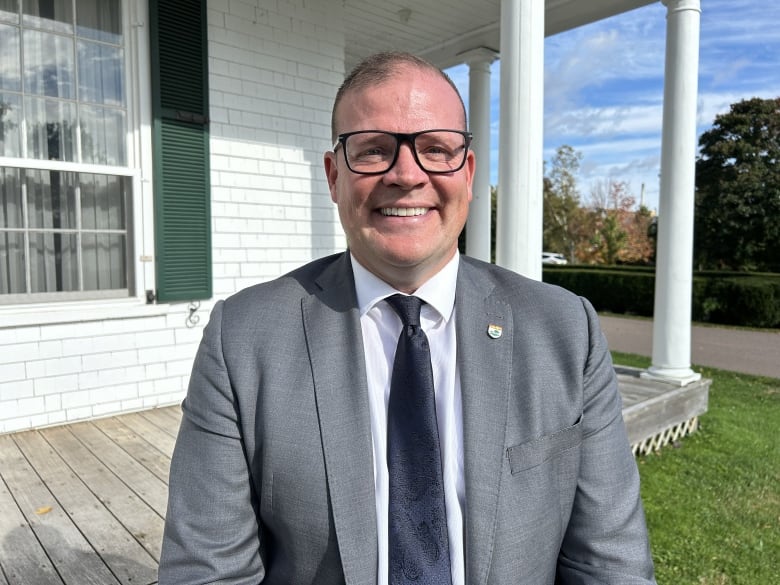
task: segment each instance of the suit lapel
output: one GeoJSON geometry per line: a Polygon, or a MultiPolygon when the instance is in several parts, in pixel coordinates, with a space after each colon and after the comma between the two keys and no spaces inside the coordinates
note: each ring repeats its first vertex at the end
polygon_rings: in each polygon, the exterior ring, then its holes
{"type": "Polygon", "coordinates": [[[302,300],[303,322],[311,363],[332,511],[346,584],[375,583],[377,567],[377,540],[372,447],[364,356],[354,283],[348,255],[344,254],[316,280],[321,292],[302,300]]]}
{"type": "MultiPolygon", "coordinates": [[[[333,516],[346,584],[375,583],[377,567],[377,540],[372,447],[365,367],[360,326],[352,272],[346,253],[316,280],[321,291],[302,300],[302,317],[312,369],[333,516]]],[[[506,421],[511,374],[513,337],[512,314],[509,306],[491,296],[493,285],[484,283],[484,274],[462,257],[456,290],[458,363],[462,393],[466,503],[464,514],[467,584],[486,583],[490,567],[505,446],[506,421]]]]}
{"type": "Polygon", "coordinates": [[[485,283],[485,273],[480,272],[465,259],[461,258],[456,294],[458,363],[463,407],[464,462],[466,495],[465,518],[466,581],[470,584],[486,583],[490,567],[505,446],[505,438],[509,391],[511,382],[513,334],[512,314],[508,305],[490,296],[494,285],[485,283]]]}

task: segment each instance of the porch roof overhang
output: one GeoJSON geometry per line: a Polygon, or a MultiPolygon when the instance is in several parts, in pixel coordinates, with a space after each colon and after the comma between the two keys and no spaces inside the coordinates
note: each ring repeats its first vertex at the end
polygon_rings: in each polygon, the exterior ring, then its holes
{"type": "MultiPolygon", "coordinates": [[[[419,2],[376,0],[343,0],[346,38],[345,65],[347,71],[364,57],[377,51],[402,49],[422,56],[444,69],[463,62],[462,55],[476,48],[484,47],[499,52],[501,0],[440,0],[436,2],[419,2]]],[[[545,0],[545,36],[550,36],[658,1],[651,0],[545,0]]]]}

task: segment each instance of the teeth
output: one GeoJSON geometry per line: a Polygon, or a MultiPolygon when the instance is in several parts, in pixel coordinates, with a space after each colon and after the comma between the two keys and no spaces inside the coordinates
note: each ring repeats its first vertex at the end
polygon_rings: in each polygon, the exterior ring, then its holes
{"type": "Polygon", "coordinates": [[[423,215],[427,212],[427,208],[418,207],[420,208],[382,208],[381,213],[386,216],[418,216],[423,215]]]}

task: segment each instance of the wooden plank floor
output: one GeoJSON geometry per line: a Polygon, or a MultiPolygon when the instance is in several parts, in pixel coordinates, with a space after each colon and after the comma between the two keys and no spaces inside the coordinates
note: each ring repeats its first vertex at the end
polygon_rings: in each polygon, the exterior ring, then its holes
{"type": "MultiPolygon", "coordinates": [[[[181,415],[180,407],[176,406],[123,415],[116,417],[0,436],[0,585],[155,585],[166,508],[168,468],[181,415]]],[[[640,379],[637,370],[617,367],[625,417],[632,443],[688,417],[700,414],[706,407],[706,385],[685,389],[640,379]]]]}
{"type": "Polygon", "coordinates": [[[156,583],[166,504],[168,468],[181,413],[178,406],[86,422],[0,436],[0,585],[150,585],[156,583]]]}

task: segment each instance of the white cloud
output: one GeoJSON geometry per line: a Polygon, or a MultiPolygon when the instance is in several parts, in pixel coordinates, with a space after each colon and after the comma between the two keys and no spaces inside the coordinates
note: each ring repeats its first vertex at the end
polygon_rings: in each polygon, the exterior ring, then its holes
{"type": "Polygon", "coordinates": [[[559,137],[577,142],[607,136],[614,136],[620,134],[630,134],[659,133],[661,128],[662,114],[662,103],[643,105],[635,105],[629,104],[603,107],[589,106],[564,112],[545,113],[545,133],[550,138],[559,137]]]}
{"type": "MultiPolygon", "coordinates": [[[[659,140],[654,137],[633,137],[619,136],[608,140],[604,140],[596,142],[589,142],[580,144],[572,147],[591,157],[597,157],[601,159],[613,156],[615,152],[619,152],[628,157],[644,156],[651,152],[656,151],[660,153],[659,140]]],[[[557,146],[545,150],[545,153],[549,152],[551,157],[557,146]]]]}
{"type": "Polygon", "coordinates": [[[545,72],[545,99],[548,109],[563,109],[577,100],[584,89],[593,85],[597,85],[610,77],[611,73],[608,69],[594,66],[605,61],[609,55],[614,54],[620,37],[616,30],[598,32],[595,36],[580,36],[570,43],[560,43],[547,53],[545,72]]]}

